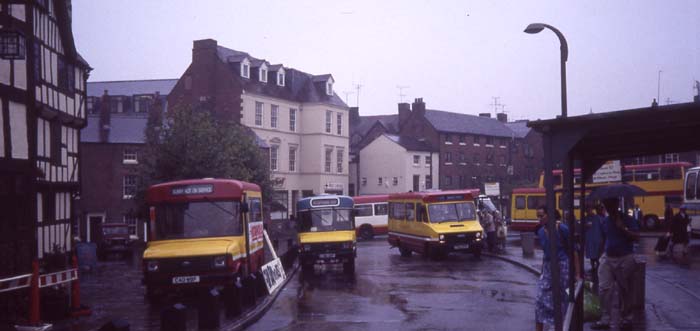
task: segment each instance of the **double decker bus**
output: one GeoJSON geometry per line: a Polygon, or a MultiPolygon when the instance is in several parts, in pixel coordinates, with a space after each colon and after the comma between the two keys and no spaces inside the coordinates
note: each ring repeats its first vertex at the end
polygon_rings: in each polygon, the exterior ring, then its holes
{"type": "Polygon", "coordinates": [[[297,203],[297,215],[296,219],[297,225],[299,249],[299,261],[304,272],[312,271],[314,264],[342,264],[345,273],[354,273],[356,252],[356,237],[353,210],[353,200],[350,196],[332,195],[322,195],[300,199],[297,203]]]}
{"type": "Polygon", "coordinates": [[[255,283],[251,281],[264,263],[263,230],[261,200],[261,191],[258,185],[232,179],[195,179],[169,182],[151,186],[147,191],[147,202],[150,207],[149,241],[143,255],[143,281],[146,286],[146,295],[149,300],[155,300],[165,291],[202,288],[231,288],[240,299],[242,290],[254,290],[233,286],[242,283],[251,288],[255,283]]]}
{"type": "MultiPolygon", "coordinates": [[[[586,182],[587,195],[593,187],[614,183],[623,183],[635,185],[645,190],[647,195],[634,197],[634,204],[639,206],[643,214],[641,225],[650,230],[665,224],[664,211],[667,205],[672,207],[675,214],[683,200],[683,180],[686,169],[692,164],[685,162],[675,162],[673,163],[665,163],[626,165],[621,167],[621,181],[606,181],[594,182],[590,180],[586,182]]],[[[510,228],[515,230],[526,231],[533,230],[538,221],[535,215],[537,206],[545,204],[544,174],[541,173],[538,188],[519,188],[513,189],[511,203],[511,214],[512,222],[510,228]]],[[[580,220],[580,211],[578,207],[580,202],[580,188],[581,180],[580,169],[574,169],[575,196],[574,201],[574,216],[580,220]]],[[[562,170],[553,170],[557,207],[561,212],[562,170]]]]}
{"type": "Polygon", "coordinates": [[[475,198],[478,194],[478,190],[452,190],[447,191],[412,192],[389,195],[389,211],[388,242],[393,247],[398,247],[401,255],[408,258],[413,252],[434,258],[441,258],[454,251],[463,252],[470,252],[479,258],[482,248],[483,229],[477,218],[475,198]]]}
{"type": "Polygon", "coordinates": [[[684,186],[683,205],[686,209],[687,214],[691,217],[691,233],[693,237],[700,236],[700,167],[695,167],[687,171],[685,178],[684,186]]]}
{"type": "Polygon", "coordinates": [[[359,238],[366,240],[370,240],[376,235],[386,234],[388,226],[388,211],[387,207],[389,195],[366,195],[353,197],[355,214],[356,231],[359,238]]]}

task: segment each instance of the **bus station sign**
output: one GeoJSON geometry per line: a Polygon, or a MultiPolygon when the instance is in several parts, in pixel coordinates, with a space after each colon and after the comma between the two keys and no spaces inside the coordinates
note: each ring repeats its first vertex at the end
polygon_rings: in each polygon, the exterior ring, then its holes
{"type": "Polygon", "coordinates": [[[612,161],[608,161],[595,172],[592,177],[593,183],[618,182],[622,181],[622,168],[619,160],[614,160],[612,161]]]}

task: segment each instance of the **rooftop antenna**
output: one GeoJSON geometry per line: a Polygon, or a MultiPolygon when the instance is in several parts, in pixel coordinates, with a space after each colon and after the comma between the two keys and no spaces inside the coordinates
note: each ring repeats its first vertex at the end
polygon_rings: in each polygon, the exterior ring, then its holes
{"type": "Polygon", "coordinates": [[[351,95],[355,92],[351,91],[343,91],[343,92],[345,95],[345,100],[346,104],[349,104],[349,95],[351,95]]]}
{"type": "Polygon", "coordinates": [[[660,82],[662,70],[660,70],[658,71],[657,86],[657,96],[656,100],[659,100],[660,102],[660,82]]]}
{"type": "Polygon", "coordinates": [[[666,105],[668,105],[674,102],[673,100],[672,100],[668,97],[665,99],[666,105]]]}
{"type": "Polygon", "coordinates": [[[362,85],[358,83],[354,85],[357,92],[356,99],[356,107],[359,107],[360,92],[362,85]]]}
{"type": "Polygon", "coordinates": [[[399,89],[399,93],[400,103],[403,103],[403,97],[406,96],[406,95],[402,93],[403,89],[409,88],[411,86],[397,85],[397,89],[399,89]]]}
{"type": "Polygon", "coordinates": [[[505,105],[500,103],[499,101],[500,97],[492,97],[493,101],[494,100],[492,104],[489,104],[494,107],[494,113],[498,113],[499,109],[499,108],[504,112],[503,110],[505,106],[505,105]]]}

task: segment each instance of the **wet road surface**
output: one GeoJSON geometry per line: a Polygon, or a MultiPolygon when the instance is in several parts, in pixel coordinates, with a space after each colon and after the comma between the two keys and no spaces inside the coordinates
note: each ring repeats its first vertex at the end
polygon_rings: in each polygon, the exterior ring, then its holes
{"type": "Polygon", "coordinates": [[[534,275],[503,261],[487,258],[477,260],[470,255],[453,254],[443,261],[432,261],[415,254],[408,258],[401,258],[397,249],[390,249],[386,239],[376,239],[372,241],[358,243],[358,255],[355,276],[344,275],[341,268],[317,268],[313,274],[296,274],[264,317],[247,330],[422,330],[426,329],[453,330],[531,330],[534,326],[534,275]]]}

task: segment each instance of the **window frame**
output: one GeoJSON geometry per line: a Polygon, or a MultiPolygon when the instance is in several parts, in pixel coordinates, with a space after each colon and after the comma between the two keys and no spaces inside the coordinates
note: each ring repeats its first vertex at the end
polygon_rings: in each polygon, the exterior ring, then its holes
{"type": "Polygon", "coordinates": [[[257,126],[261,127],[263,126],[264,114],[264,104],[263,102],[255,101],[255,106],[254,125],[257,126]]]}
{"type": "Polygon", "coordinates": [[[271,128],[277,128],[278,126],[278,120],[279,110],[279,106],[275,104],[271,104],[270,109],[271,110],[270,115],[271,115],[270,120],[270,124],[271,128]]]}

